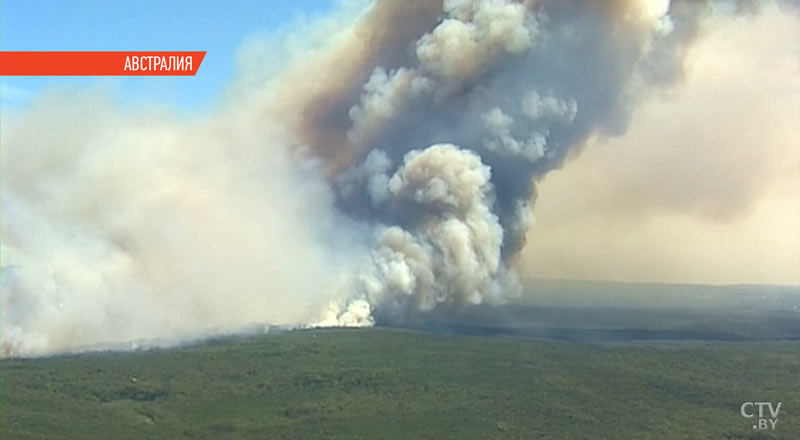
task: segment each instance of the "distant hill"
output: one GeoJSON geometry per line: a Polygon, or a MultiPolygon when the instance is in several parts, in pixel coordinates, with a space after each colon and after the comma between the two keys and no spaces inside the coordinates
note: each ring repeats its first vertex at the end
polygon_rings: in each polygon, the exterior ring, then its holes
{"type": "Polygon", "coordinates": [[[621,342],[647,340],[800,340],[800,287],[747,285],[719,286],[538,279],[523,281],[523,294],[503,305],[470,307],[457,312],[434,312],[423,317],[408,326],[425,330],[487,335],[500,334],[591,342],[621,342]]]}
{"type": "Polygon", "coordinates": [[[738,311],[800,311],[800,286],[768,285],[721,285],[641,283],[577,280],[540,279],[523,279],[523,295],[511,302],[519,304],[550,306],[602,307],[627,308],[712,309],[738,311]]]}

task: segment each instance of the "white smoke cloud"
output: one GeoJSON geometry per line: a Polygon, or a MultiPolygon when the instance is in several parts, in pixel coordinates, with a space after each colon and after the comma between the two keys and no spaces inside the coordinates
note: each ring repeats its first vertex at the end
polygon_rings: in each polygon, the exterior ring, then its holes
{"type": "Polygon", "coordinates": [[[431,80],[409,69],[401,68],[389,74],[382,68],[377,68],[365,85],[360,105],[351,108],[349,114],[353,122],[353,128],[347,133],[351,142],[359,143],[368,138],[370,129],[392,119],[398,112],[402,111],[405,102],[433,90],[433,85],[431,80]]]}
{"type": "Polygon", "coordinates": [[[416,55],[421,67],[432,76],[443,81],[446,89],[453,89],[461,86],[464,82],[482,73],[488,68],[491,61],[507,54],[519,54],[533,46],[537,30],[535,19],[523,4],[509,1],[490,1],[446,0],[443,7],[444,19],[435,29],[418,40],[416,47],[416,55]]]}
{"type": "MultiPolygon", "coordinates": [[[[359,171],[373,194],[381,194],[374,200],[390,205],[389,210],[396,209],[410,214],[402,227],[395,225],[379,225],[376,229],[376,242],[373,249],[371,265],[358,273],[353,290],[360,293],[355,304],[369,303],[392,315],[386,319],[403,319],[402,313],[431,310],[442,304],[451,306],[499,302],[517,289],[514,277],[502,266],[500,250],[503,239],[503,230],[496,215],[492,212],[493,196],[490,170],[475,153],[449,144],[437,144],[422,150],[412,150],[405,155],[402,166],[389,178],[384,174],[388,165],[385,154],[372,152],[359,171]],[[374,175],[362,175],[368,169],[375,171],[374,175]],[[380,189],[373,188],[380,183],[386,186],[380,189]]],[[[346,304],[341,321],[352,321],[352,309],[346,304]]]]}
{"type": "Polygon", "coordinates": [[[569,124],[574,120],[577,112],[577,105],[575,100],[566,101],[550,95],[543,96],[534,90],[525,94],[520,105],[522,115],[530,119],[534,124],[525,138],[517,139],[512,134],[512,130],[515,120],[501,109],[496,107],[483,114],[483,123],[490,137],[484,141],[484,146],[489,150],[513,157],[520,157],[531,162],[536,162],[546,154],[547,139],[551,123],[569,124]]]}
{"type": "Polygon", "coordinates": [[[559,99],[552,94],[543,95],[535,90],[531,90],[525,94],[521,103],[521,110],[524,115],[533,120],[550,120],[567,123],[572,122],[577,114],[577,104],[574,99],[570,100],[559,99]]]}
{"type": "Polygon", "coordinates": [[[337,225],[332,196],[314,163],[290,157],[282,134],[240,109],[199,121],[182,121],[165,114],[124,114],[91,93],[52,93],[3,127],[2,174],[2,338],[4,354],[40,354],[98,344],[143,338],[174,337],[200,329],[227,328],[257,322],[292,324],[317,320],[339,267],[348,264],[347,248],[330,240],[337,225]]]}
{"type": "Polygon", "coordinates": [[[499,108],[495,107],[484,114],[483,121],[488,133],[492,136],[484,142],[485,147],[490,150],[500,153],[516,157],[522,157],[532,162],[536,162],[545,155],[546,139],[548,133],[546,129],[537,129],[532,131],[527,139],[517,139],[512,136],[511,131],[515,119],[505,113],[499,108]]]}

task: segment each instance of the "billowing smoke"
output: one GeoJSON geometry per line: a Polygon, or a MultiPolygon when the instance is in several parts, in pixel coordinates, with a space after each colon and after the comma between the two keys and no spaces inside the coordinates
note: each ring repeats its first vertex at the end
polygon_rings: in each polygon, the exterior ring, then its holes
{"type": "Polygon", "coordinates": [[[4,355],[30,355],[86,349],[99,344],[227,330],[252,323],[283,325],[366,325],[402,322],[430,310],[500,302],[519,291],[511,265],[530,227],[536,180],[577,152],[589,137],[622,135],[637,104],[658,88],[669,87],[682,78],[682,58],[702,29],[702,18],[714,13],[753,12],[759,1],[538,0],[456,0],[407,2],[379,1],[344,26],[320,23],[321,28],[339,30],[292,52],[287,65],[271,73],[245,72],[221,110],[189,121],[160,111],[124,112],[99,96],[61,92],[42,97],[23,113],[4,117],[2,132],[2,342],[4,355]]]}
{"type": "Polygon", "coordinates": [[[333,196],[314,161],[292,159],[281,132],[241,109],[221,111],[212,118],[186,122],[150,109],[144,114],[122,113],[100,96],[86,93],[57,92],[36,102],[23,114],[3,126],[2,175],[2,339],[4,353],[37,354],[98,344],[160,337],[175,338],[188,331],[215,331],[260,322],[282,325],[313,321],[328,301],[320,298],[354,256],[357,230],[333,210],[333,196]],[[353,231],[352,237],[340,231],[353,231]]]}
{"type": "Polygon", "coordinates": [[[378,218],[372,255],[372,267],[358,274],[358,282],[349,288],[353,292],[363,294],[363,300],[375,307],[388,319],[403,320],[404,314],[431,310],[441,305],[458,306],[500,301],[515,286],[507,281],[513,279],[505,268],[501,254],[503,229],[496,214],[492,211],[495,201],[490,169],[475,152],[449,144],[437,144],[422,150],[412,150],[405,154],[402,165],[390,176],[391,161],[382,150],[373,150],[363,164],[343,175],[342,194],[348,197],[354,190],[365,189],[371,206],[378,218]]]}

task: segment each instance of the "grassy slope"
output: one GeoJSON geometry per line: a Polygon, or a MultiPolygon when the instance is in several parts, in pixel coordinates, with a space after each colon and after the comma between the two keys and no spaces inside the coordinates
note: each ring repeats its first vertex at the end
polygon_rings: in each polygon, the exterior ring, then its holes
{"type": "Polygon", "coordinates": [[[636,438],[800,438],[800,342],[746,343],[723,342],[603,346],[504,338],[485,338],[374,329],[370,330],[314,330],[216,342],[188,348],[128,354],[97,354],[46,359],[2,361],[2,439],[46,438],[267,438],[271,439],[508,438],[636,438]],[[769,435],[756,434],[738,413],[740,404],[748,400],[784,401],[777,432],[769,435]]]}

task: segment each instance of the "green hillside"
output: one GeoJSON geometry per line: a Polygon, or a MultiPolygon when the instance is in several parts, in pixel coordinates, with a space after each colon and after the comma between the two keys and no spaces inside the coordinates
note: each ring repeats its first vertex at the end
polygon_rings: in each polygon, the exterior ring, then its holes
{"type": "Polygon", "coordinates": [[[104,353],[41,359],[7,359],[2,361],[2,402],[0,426],[3,439],[201,439],[527,439],[800,438],[800,342],[657,342],[633,344],[583,344],[500,337],[475,337],[381,329],[341,330],[322,329],[220,340],[185,348],[132,353],[104,353]],[[757,433],[738,412],[743,401],[783,401],[776,431],[757,433]]]}

